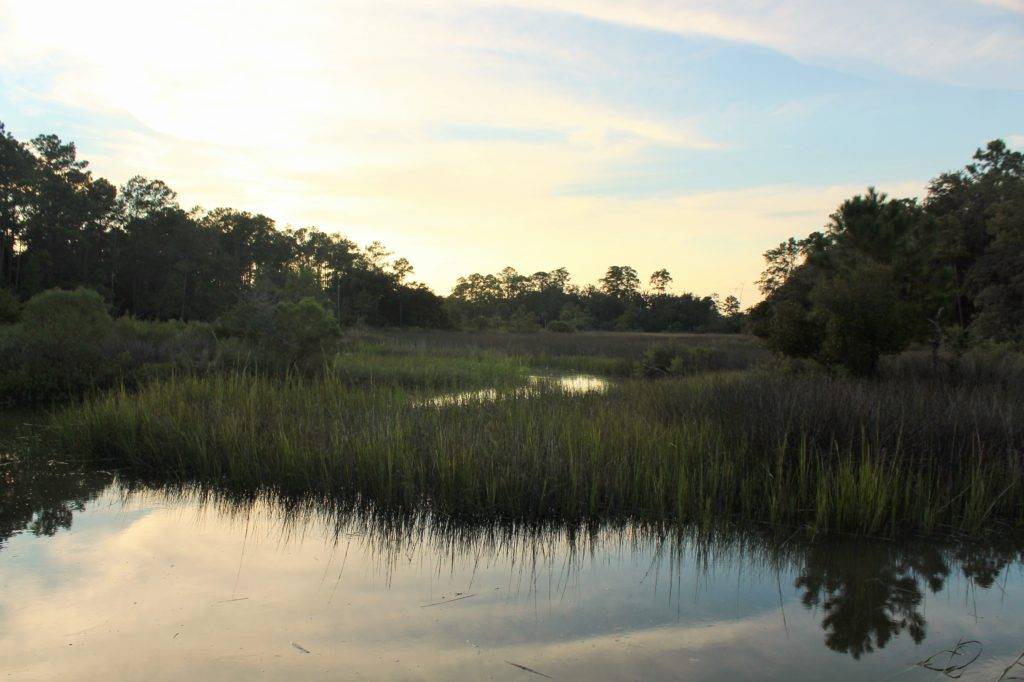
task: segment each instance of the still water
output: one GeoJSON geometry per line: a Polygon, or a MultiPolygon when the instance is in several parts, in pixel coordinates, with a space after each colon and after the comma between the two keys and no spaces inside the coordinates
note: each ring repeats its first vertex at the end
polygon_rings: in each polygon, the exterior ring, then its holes
{"type": "Polygon", "coordinates": [[[570,374],[566,375],[527,375],[525,385],[502,389],[492,388],[443,394],[418,402],[422,406],[444,407],[449,406],[462,406],[474,403],[495,401],[505,398],[515,398],[532,397],[545,390],[552,390],[570,396],[584,395],[590,393],[602,393],[607,391],[610,385],[608,380],[596,376],[583,374],[570,374]]]}
{"type": "Polygon", "coordinates": [[[69,471],[58,464],[30,467],[0,460],[0,679],[34,680],[427,679],[697,679],[946,679],[943,674],[914,664],[939,651],[959,648],[931,659],[933,668],[967,665],[948,674],[981,680],[1023,678],[1024,666],[1011,667],[1024,650],[1024,577],[1017,548],[924,542],[900,545],[879,541],[806,542],[738,533],[708,536],[664,534],[628,527],[571,533],[563,529],[469,528],[421,518],[395,520],[367,512],[341,511],[310,501],[229,498],[209,491],[129,486],[110,473],[69,471]]]}

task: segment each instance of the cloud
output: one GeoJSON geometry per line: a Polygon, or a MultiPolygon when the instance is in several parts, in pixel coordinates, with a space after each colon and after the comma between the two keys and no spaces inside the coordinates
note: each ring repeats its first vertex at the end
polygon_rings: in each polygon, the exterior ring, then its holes
{"type": "MultiPolygon", "coordinates": [[[[710,3],[699,0],[636,0],[628,3],[615,0],[520,0],[516,6],[573,13],[609,22],[686,35],[701,35],[763,46],[803,60],[874,75],[879,68],[941,82],[978,86],[1024,88],[1024,27],[1016,20],[982,15],[969,5],[952,0],[913,0],[897,3],[886,0],[863,0],[856,3],[814,0],[751,3],[743,0],[719,0],[710,3]]],[[[990,0],[989,4],[1018,12],[1024,5],[1021,0],[990,0]]]]}
{"type": "MultiPolygon", "coordinates": [[[[843,195],[862,187],[786,186],[664,197],[566,196],[565,187],[608,184],[606,175],[654,147],[715,153],[735,144],[712,120],[564,84],[606,67],[599,54],[550,33],[527,30],[495,13],[495,4],[466,0],[211,3],[189,0],[169,6],[129,1],[26,3],[0,1],[0,73],[23,75],[8,96],[29,104],[55,104],[69,111],[95,171],[119,183],[136,173],[167,180],[185,204],[228,205],[266,213],[284,223],[341,231],[364,243],[377,238],[415,263],[417,276],[443,293],[466,269],[496,270],[508,263],[529,271],[567,265],[579,281],[593,281],[611,261],[629,262],[642,270],[670,267],[680,289],[725,293],[749,291],[764,248],[785,236],[818,228],[843,195]]],[[[1022,47],[1004,44],[1014,30],[994,31],[940,15],[869,0],[869,8],[844,4],[696,2],[573,0],[520,0],[499,6],[541,17],[574,16],[626,26],[764,45],[799,58],[941,72],[954,53],[967,64],[1010,62],[1022,47]]]]}
{"type": "Polygon", "coordinates": [[[1006,136],[1006,141],[1010,147],[1014,147],[1020,149],[1024,149],[1024,134],[1012,134],[1006,136]]]}

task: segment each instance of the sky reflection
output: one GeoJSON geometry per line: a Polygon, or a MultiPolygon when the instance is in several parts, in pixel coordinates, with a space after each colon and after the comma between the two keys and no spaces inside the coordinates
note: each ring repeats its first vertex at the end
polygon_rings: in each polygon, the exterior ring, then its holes
{"type": "MultiPolygon", "coordinates": [[[[777,546],[742,537],[664,539],[632,528],[575,533],[453,527],[423,519],[390,520],[367,513],[338,515],[312,503],[238,502],[198,491],[127,490],[101,476],[36,494],[34,517],[14,523],[3,509],[7,537],[0,553],[0,673],[12,679],[248,679],[252,678],[527,679],[534,677],[509,661],[561,679],[694,678],[698,679],[789,678],[870,678],[891,675],[962,638],[981,640],[985,652],[964,678],[993,679],[1024,649],[1019,554],[1011,548],[952,549],[926,544],[908,548],[889,544],[777,546]],[[71,510],[58,524],[32,524],[57,508],[71,510]]],[[[903,677],[924,679],[934,674],[911,667],[903,677]]]]}

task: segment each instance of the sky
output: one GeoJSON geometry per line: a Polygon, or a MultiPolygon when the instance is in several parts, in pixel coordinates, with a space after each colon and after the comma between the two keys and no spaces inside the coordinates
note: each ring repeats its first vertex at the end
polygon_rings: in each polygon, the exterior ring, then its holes
{"type": "Polygon", "coordinates": [[[414,264],[415,278],[446,294],[458,276],[513,266],[524,274],[566,266],[580,284],[594,281],[612,264],[633,265],[644,278],[656,268],[671,270],[674,290],[755,299],[762,252],[787,237],[820,229],[840,201],[873,185],[893,196],[921,196],[930,177],[965,165],[976,148],[997,137],[1024,149],[1024,0],[506,0],[354,0],[270,2],[0,0],[0,120],[20,140],[51,132],[74,142],[95,173],[119,184],[136,174],[166,181],[186,206],[229,207],[268,214],[282,226],[317,226],[366,244],[376,239],[414,264]]]}

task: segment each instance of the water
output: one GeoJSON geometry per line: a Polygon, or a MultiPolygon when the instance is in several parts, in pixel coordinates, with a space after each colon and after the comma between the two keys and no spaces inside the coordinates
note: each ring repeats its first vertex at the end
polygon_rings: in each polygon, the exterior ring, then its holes
{"type": "Polygon", "coordinates": [[[332,510],[312,501],[229,498],[211,491],[128,487],[110,474],[70,472],[60,465],[28,468],[7,460],[0,469],[0,679],[466,679],[545,679],[516,665],[559,679],[946,679],[913,663],[968,639],[956,661],[981,653],[963,672],[963,679],[994,680],[1024,651],[1024,580],[1018,548],[931,542],[896,544],[879,541],[781,542],[756,533],[668,537],[631,527],[572,534],[562,530],[494,529],[332,510]]]}
{"type": "Polygon", "coordinates": [[[602,393],[608,390],[609,380],[595,376],[583,374],[573,374],[569,375],[528,375],[526,385],[504,389],[492,388],[443,394],[423,401],[423,405],[442,407],[447,406],[459,406],[474,403],[495,401],[508,397],[531,397],[546,389],[560,392],[572,396],[590,393],[602,393]]]}

